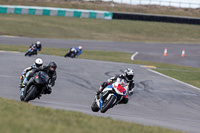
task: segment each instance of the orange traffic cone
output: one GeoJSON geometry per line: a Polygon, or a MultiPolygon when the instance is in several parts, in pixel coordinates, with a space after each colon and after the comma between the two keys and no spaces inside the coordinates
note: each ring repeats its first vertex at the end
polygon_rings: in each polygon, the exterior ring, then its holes
{"type": "Polygon", "coordinates": [[[185,50],[183,48],[181,56],[182,57],[186,56],[185,55],[185,50]]]}
{"type": "Polygon", "coordinates": [[[163,56],[167,56],[167,48],[165,48],[163,56]]]}

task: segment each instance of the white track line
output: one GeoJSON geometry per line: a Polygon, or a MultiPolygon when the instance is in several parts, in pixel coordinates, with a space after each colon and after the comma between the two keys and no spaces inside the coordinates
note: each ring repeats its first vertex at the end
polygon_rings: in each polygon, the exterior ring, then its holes
{"type": "Polygon", "coordinates": [[[165,77],[173,80],[180,83],[188,86],[191,87],[200,91],[200,88],[198,88],[194,86],[187,83],[181,81],[168,76],[158,72],[151,69],[146,69],[152,72],[165,77]]]}
{"type": "Polygon", "coordinates": [[[134,53],[131,57],[131,60],[134,60],[134,57],[140,52],[138,52],[134,53]]]}

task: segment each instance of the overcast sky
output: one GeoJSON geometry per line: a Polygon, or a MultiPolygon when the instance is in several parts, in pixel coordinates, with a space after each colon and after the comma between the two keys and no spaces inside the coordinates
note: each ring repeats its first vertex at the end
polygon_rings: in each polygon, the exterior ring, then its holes
{"type": "MultiPolygon", "coordinates": [[[[170,6],[168,5],[178,7],[197,8],[200,8],[200,0],[112,0],[115,2],[121,3],[134,4],[132,5],[145,4],[143,5],[147,4],[150,5],[148,4],[160,5],[160,4],[164,6],[170,6]]],[[[113,1],[111,0],[102,0],[105,1],[113,1]]]]}

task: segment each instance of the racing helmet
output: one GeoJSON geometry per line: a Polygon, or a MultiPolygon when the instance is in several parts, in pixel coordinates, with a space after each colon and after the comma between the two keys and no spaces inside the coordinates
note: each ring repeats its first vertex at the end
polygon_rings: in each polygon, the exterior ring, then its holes
{"type": "Polygon", "coordinates": [[[41,43],[42,42],[38,41],[37,40],[36,45],[41,45],[41,43]]]}
{"type": "Polygon", "coordinates": [[[126,70],[125,68],[124,75],[125,80],[129,82],[133,80],[134,74],[134,73],[133,69],[129,68],[127,68],[126,70]]]}
{"type": "Polygon", "coordinates": [[[58,65],[54,62],[50,62],[48,66],[49,72],[52,73],[56,70],[57,66],[58,65]]]}
{"type": "Polygon", "coordinates": [[[35,66],[39,68],[43,65],[43,60],[39,58],[38,57],[35,61],[35,66]]]}
{"type": "Polygon", "coordinates": [[[82,46],[77,47],[79,48],[80,51],[82,48],[82,46]]]}
{"type": "Polygon", "coordinates": [[[42,49],[42,45],[40,41],[38,41],[36,42],[36,46],[40,51],[42,49]]]}

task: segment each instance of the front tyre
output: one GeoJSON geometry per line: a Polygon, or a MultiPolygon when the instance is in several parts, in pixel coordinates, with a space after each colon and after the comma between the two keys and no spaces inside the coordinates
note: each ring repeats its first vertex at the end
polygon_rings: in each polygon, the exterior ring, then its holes
{"type": "Polygon", "coordinates": [[[112,107],[113,103],[116,99],[117,98],[113,95],[109,98],[111,99],[109,99],[104,103],[103,103],[101,111],[101,113],[105,113],[108,109],[112,107]]]}
{"type": "Polygon", "coordinates": [[[37,94],[37,89],[33,84],[29,89],[24,99],[24,102],[29,102],[31,100],[35,99],[37,94]]]}
{"type": "Polygon", "coordinates": [[[94,112],[98,112],[100,110],[96,102],[96,98],[95,100],[91,106],[91,110],[94,112]]]}
{"type": "Polygon", "coordinates": [[[29,51],[25,53],[25,55],[26,57],[29,53],[29,51]]]}

